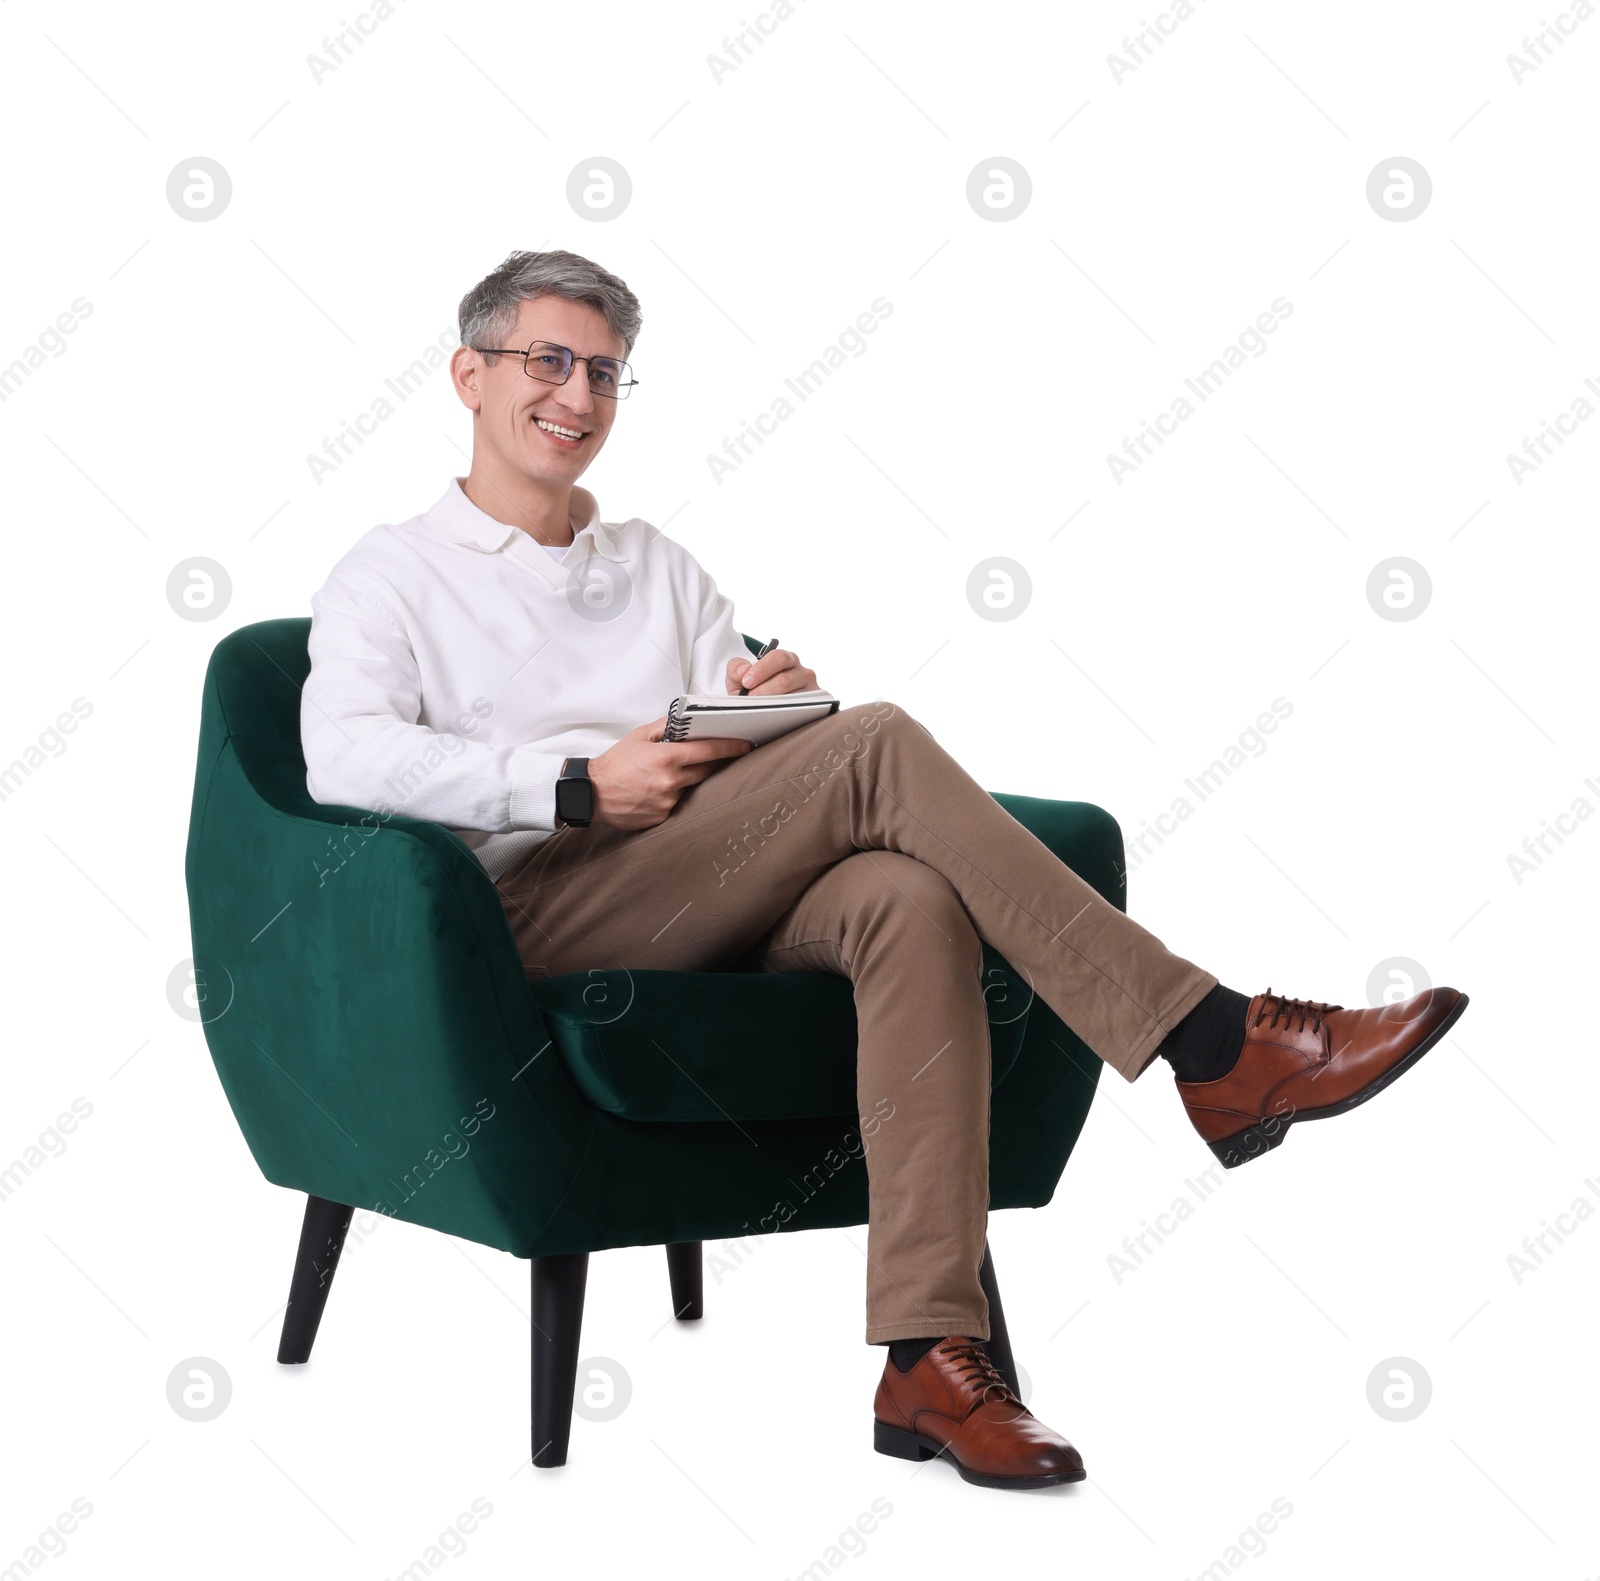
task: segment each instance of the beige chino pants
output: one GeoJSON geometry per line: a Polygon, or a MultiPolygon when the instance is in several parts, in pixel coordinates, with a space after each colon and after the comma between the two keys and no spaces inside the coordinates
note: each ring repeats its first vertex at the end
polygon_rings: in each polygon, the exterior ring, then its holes
{"type": "Polygon", "coordinates": [[[497,881],[527,972],[551,975],[601,968],[724,970],[741,961],[772,971],[821,970],[850,977],[858,1017],[858,1103],[869,1182],[867,1342],[952,1333],[988,1339],[988,1306],[978,1276],[987,1231],[990,1058],[979,939],[988,940],[1098,1056],[1131,1082],[1152,1059],[1160,1040],[1217,982],[1102,898],[1005,810],[903,708],[880,702],[846,708],[732,760],[686,791],[665,821],[647,830],[562,828],[497,881]],[[867,1138],[865,1122],[888,1098],[894,1113],[867,1138]]]}

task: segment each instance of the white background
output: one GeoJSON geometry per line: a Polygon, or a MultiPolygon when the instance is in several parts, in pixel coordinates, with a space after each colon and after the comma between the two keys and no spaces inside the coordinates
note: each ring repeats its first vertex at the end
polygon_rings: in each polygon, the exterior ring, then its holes
{"type": "Polygon", "coordinates": [[[1506,60],[1547,12],[1478,4],[1296,8],[1208,0],[1118,86],[1106,60],[1150,13],[1128,5],[858,6],[807,0],[719,84],[707,62],[753,8],[704,4],[535,7],[407,0],[319,84],[308,65],[349,5],[58,7],[12,0],[3,8],[6,258],[0,366],[84,297],[93,311],[0,405],[7,553],[2,760],[11,761],[79,696],[93,713],[0,807],[7,877],[7,1027],[0,1163],[18,1156],[78,1097],[93,1114],[0,1204],[5,1281],[0,1567],[78,1497],[93,1507],[46,1573],[394,1577],[477,1497],[494,1510],[444,1571],[798,1576],[878,1497],[893,1505],[849,1573],[1050,1569],[1139,1577],[1197,1576],[1278,1497],[1293,1508],[1245,1573],[1587,1576],[1599,1567],[1590,1439],[1597,1222],[1588,1218],[1518,1283],[1506,1259],[1577,1198],[1600,1203],[1595,1033],[1586,1000],[1600,831],[1584,821],[1518,884],[1506,859],[1600,777],[1592,686],[1595,422],[1518,484],[1505,459],[1600,377],[1593,285],[1593,112],[1600,19],[1517,83],[1506,60]],[[1382,1099],[1237,1172],[1120,1284],[1106,1260],[1210,1163],[1159,1066],[1132,1088],[1110,1073],[1052,1204],[992,1222],[999,1279],[1036,1413],[1080,1445],[1091,1475],[1080,1488],[1009,1496],[872,1453],[871,1394],[885,1353],[862,1345],[865,1228],[769,1238],[708,1290],[704,1322],[674,1326],[659,1248],[594,1256],[582,1348],[627,1370],[633,1399],[612,1422],[576,1421],[566,1469],[528,1469],[526,1264],[405,1225],[358,1220],[311,1366],[273,1361],[301,1204],[254,1169],[194,1025],[168,1008],[167,978],[191,952],[182,868],[204,664],[225,630],[308,610],[308,596],[358,534],[423,509],[465,465],[471,428],[440,373],[320,484],[305,459],[450,324],[462,293],[515,247],[568,246],[622,275],[645,305],[636,390],[586,481],[608,517],[667,523],[735,599],[741,629],[794,646],[840,696],[903,703],[989,788],[1093,801],[1114,812],[1130,840],[1278,696],[1294,709],[1279,732],[1131,875],[1131,913],[1230,985],[1361,1004],[1377,963],[1401,955],[1473,997],[1457,1031],[1382,1099]],[[881,295],[894,311],[847,365],[720,485],[705,460],[881,295]],[[1118,484],[1105,459],[1280,296],[1293,314],[1145,465],[1118,484]],[[221,562],[234,590],[216,621],[184,622],[166,603],[168,573],[193,555],[221,562]],[[168,1372],[201,1355],[232,1378],[230,1407],[201,1425],[168,1408],[168,1372]],[[1025,566],[1033,601],[1010,622],[977,618],[966,579],[990,555],[1025,566]],[[228,170],[227,210],[191,224],[166,202],[168,173],[198,155],[228,170]],[[1432,176],[1428,209],[1395,223],[1368,205],[1368,173],[1400,155],[1432,176]],[[568,174],[596,155],[630,172],[633,200],[607,223],[568,205],[568,174]],[[1430,1375],[1429,1408],[1397,1425],[1368,1405],[1368,1374],[1394,1356],[1430,1375]],[[1426,567],[1433,597],[1418,619],[1380,619],[1367,578],[1395,555],[1426,567]],[[968,174],[1000,155],[1027,169],[1032,201],[1003,223],[968,205],[968,174]]]}

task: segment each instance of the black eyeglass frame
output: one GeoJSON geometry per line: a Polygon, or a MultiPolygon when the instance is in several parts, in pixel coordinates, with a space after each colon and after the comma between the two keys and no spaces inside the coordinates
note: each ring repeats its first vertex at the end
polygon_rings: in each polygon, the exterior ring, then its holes
{"type": "Polygon", "coordinates": [[[582,362],[588,364],[591,372],[594,360],[603,360],[616,363],[627,375],[625,380],[619,379],[616,393],[595,390],[591,383],[589,387],[592,394],[615,400],[626,399],[626,393],[641,381],[633,377],[632,365],[624,360],[605,356],[598,358],[575,356],[570,349],[555,343],[536,340],[525,350],[509,348],[472,348],[483,354],[514,355],[524,358],[524,375],[539,381],[560,385],[567,383],[575,363],[582,362]],[[533,373],[529,364],[534,347],[548,347],[563,353],[565,360],[564,372],[559,379],[548,379],[533,373]]]}

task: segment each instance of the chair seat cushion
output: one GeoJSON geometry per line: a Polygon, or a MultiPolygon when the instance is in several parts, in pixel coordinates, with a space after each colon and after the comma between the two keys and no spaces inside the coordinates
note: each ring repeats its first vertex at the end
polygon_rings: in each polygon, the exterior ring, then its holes
{"type": "MultiPolygon", "coordinates": [[[[596,1108],[628,1119],[659,1121],[751,1121],[857,1115],[856,1018],[850,980],[830,973],[698,972],[610,969],[527,980],[553,1044],[577,1085],[596,1108]]],[[[1020,1053],[1032,991],[998,954],[985,945],[982,990],[988,1010],[992,1085],[999,1086],[1020,1053]]]]}

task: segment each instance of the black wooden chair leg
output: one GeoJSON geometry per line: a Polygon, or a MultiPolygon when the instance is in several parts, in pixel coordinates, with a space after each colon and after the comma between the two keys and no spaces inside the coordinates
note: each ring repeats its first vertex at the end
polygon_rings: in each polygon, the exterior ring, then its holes
{"type": "Polygon", "coordinates": [[[703,1318],[703,1244],[700,1240],[681,1243],[668,1243],[666,1249],[674,1315],[681,1321],[697,1320],[703,1318]]]}
{"type": "Polygon", "coordinates": [[[1021,1390],[993,1265],[992,1252],[986,1239],[984,1256],[980,1265],[979,1278],[988,1303],[990,1338],[985,1343],[985,1350],[1012,1390],[1020,1396],[1021,1390]]]}
{"type": "Polygon", "coordinates": [[[282,1364],[300,1364],[309,1359],[353,1214],[353,1208],[314,1196],[308,1196],[277,1359],[282,1364]]]}
{"type": "Polygon", "coordinates": [[[588,1262],[587,1252],[536,1257],[531,1260],[532,1331],[532,1464],[539,1469],[563,1466],[567,1459],[588,1262]]]}

